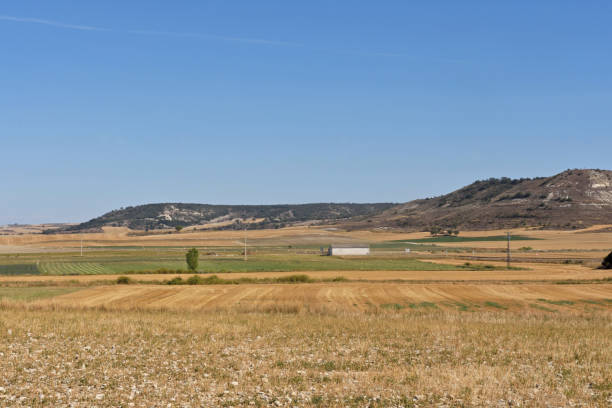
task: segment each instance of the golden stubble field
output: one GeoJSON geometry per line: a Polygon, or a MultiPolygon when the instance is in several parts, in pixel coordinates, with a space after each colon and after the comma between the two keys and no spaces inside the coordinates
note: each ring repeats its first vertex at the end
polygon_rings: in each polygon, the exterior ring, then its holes
{"type": "MultiPolygon", "coordinates": [[[[160,284],[178,275],[129,275],[147,284],[114,285],[118,275],[59,276],[0,276],[1,293],[24,290],[53,296],[36,300],[1,299],[0,309],[0,406],[146,406],[182,407],[211,406],[358,407],[501,406],[612,406],[612,273],[585,264],[540,262],[521,262],[521,270],[378,271],[300,271],[313,279],[331,279],[342,275],[350,281],[291,284],[188,285],[174,286],[160,284]]],[[[82,237],[86,246],[240,246],[243,232],[201,232],[133,237],[119,228],[104,233],[64,236],[21,235],[0,238],[1,252],[67,251],[78,247],[82,237]]],[[[592,259],[612,249],[612,234],[593,230],[575,232],[522,230],[513,233],[536,237],[542,240],[512,242],[513,250],[529,244],[544,257],[558,258],[570,254],[592,259]]],[[[303,245],[327,240],[337,242],[376,242],[427,237],[426,233],[350,232],[312,228],[290,228],[281,230],[248,232],[253,245],[303,245]]],[[[275,278],[291,272],[217,273],[220,278],[275,278]]],[[[469,246],[486,250],[503,248],[502,242],[469,242],[469,246]]],[[[431,258],[432,262],[460,264],[466,261],[448,256],[431,258]]],[[[462,232],[462,236],[499,235],[504,231],[462,232]]],[[[504,263],[487,261],[498,268],[504,263]]]]}
{"type": "Polygon", "coordinates": [[[7,306],[0,306],[0,406],[147,406],[195,407],[200,406],[366,407],[493,406],[609,406],[612,402],[612,323],[610,312],[591,311],[574,314],[562,313],[489,311],[465,312],[434,310],[399,313],[393,311],[308,313],[304,312],[261,312],[119,311],[7,306]]]}
{"type": "Polygon", "coordinates": [[[612,309],[612,284],[588,284],[566,285],[544,284],[464,284],[330,283],[314,283],[310,284],[259,284],[186,286],[146,285],[99,286],[58,296],[49,301],[40,301],[40,305],[53,305],[62,308],[101,307],[111,310],[154,309],[174,310],[273,311],[305,311],[319,313],[346,311],[375,311],[385,308],[408,311],[425,308],[475,311],[482,309],[495,309],[512,310],[530,308],[552,312],[571,312],[589,310],[605,311],[612,309]]]}

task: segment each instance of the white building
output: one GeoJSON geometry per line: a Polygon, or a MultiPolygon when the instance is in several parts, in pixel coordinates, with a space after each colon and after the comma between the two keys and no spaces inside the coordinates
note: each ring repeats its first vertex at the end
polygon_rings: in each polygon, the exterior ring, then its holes
{"type": "Polygon", "coordinates": [[[330,245],[328,251],[328,255],[331,256],[356,255],[370,255],[370,250],[369,245],[348,244],[346,245],[330,245]]]}

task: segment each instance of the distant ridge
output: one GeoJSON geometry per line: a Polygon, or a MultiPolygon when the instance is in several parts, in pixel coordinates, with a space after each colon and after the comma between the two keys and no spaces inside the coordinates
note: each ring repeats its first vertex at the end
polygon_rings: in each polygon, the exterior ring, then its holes
{"type": "Polygon", "coordinates": [[[100,231],[102,227],[111,226],[126,227],[137,230],[149,230],[173,228],[177,226],[213,229],[242,229],[247,222],[249,229],[274,228],[303,224],[330,224],[349,229],[370,229],[379,228],[408,231],[421,231],[433,227],[476,230],[522,227],[538,227],[556,229],[577,229],[599,224],[612,224],[612,171],[595,169],[578,169],[566,171],[551,177],[512,179],[508,178],[480,180],[448,194],[437,197],[417,200],[402,204],[380,203],[369,204],[339,203],[322,203],[290,205],[221,205],[170,203],[148,204],[115,210],[84,223],[67,227],[59,232],[100,231]]]}
{"type": "Polygon", "coordinates": [[[247,222],[249,229],[278,228],[299,223],[318,223],[334,221],[355,217],[372,216],[394,206],[390,203],[365,204],[343,203],[329,203],[269,205],[221,205],[178,203],[160,203],[142,205],[115,210],[84,223],[66,228],[65,232],[82,231],[97,231],[106,226],[125,227],[138,230],[148,230],[195,226],[218,229],[242,229],[247,222]]]}
{"type": "Polygon", "coordinates": [[[357,221],[348,224],[350,228],[392,227],[407,230],[423,230],[433,226],[469,230],[480,230],[531,226],[555,229],[577,229],[599,224],[612,224],[612,171],[595,169],[578,169],[565,171],[552,177],[513,179],[508,178],[481,180],[448,194],[433,198],[416,200],[390,208],[375,216],[365,223],[357,221]]]}

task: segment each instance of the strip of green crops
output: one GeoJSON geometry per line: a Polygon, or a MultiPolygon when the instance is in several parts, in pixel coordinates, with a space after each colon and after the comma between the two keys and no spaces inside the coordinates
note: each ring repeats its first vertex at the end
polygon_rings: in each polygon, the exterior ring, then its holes
{"type": "MultiPolygon", "coordinates": [[[[392,241],[390,242],[407,243],[441,243],[464,242],[486,242],[507,241],[507,235],[499,235],[497,236],[466,237],[456,236],[443,236],[406,240],[400,240],[392,241]]],[[[538,238],[534,238],[518,235],[511,235],[511,241],[539,240],[538,238]]]]}
{"type": "MultiPolygon", "coordinates": [[[[331,270],[340,271],[370,271],[387,270],[391,271],[414,270],[428,271],[459,270],[481,270],[484,266],[466,264],[461,266],[440,264],[422,261],[412,258],[378,258],[374,257],[358,258],[347,258],[325,257],[313,255],[292,255],[290,256],[250,256],[248,262],[238,257],[201,257],[197,271],[201,273],[246,272],[290,272],[327,271],[331,270]]],[[[174,260],[149,258],[143,259],[132,258],[128,260],[101,260],[97,262],[42,262],[38,265],[6,265],[0,266],[0,273],[5,270],[13,274],[77,275],[93,275],[139,273],[157,273],[181,271],[185,271],[187,267],[185,261],[180,258],[174,260]]]]}
{"type": "MultiPolygon", "coordinates": [[[[349,271],[406,270],[436,271],[445,270],[474,270],[489,269],[479,265],[448,265],[426,262],[414,259],[348,259],[324,257],[302,257],[297,259],[251,259],[247,262],[237,259],[200,260],[198,272],[212,273],[235,272],[296,272],[333,270],[338,271],[349,271]]],[[[187,267],[184,262],[179,262],[165,266],[163,263],[148,263],[113,264],[112,269],[117,273],[122,273],[150,271],[155,272],[165,269],[170,271],[179,269],[183,270],[187,267]]]]}
{"type": "Polygon", "coordinates": [[[7,265],[0,265],[0,275],[36,275],[40,274],[39,270],[36,264],[9,264],[7,265]]]}
{"type": "Polygon", "coordinates": [[[114,273],[98,263],[84,262],[49,262],[47,263],[41,263],[39,266],[40,272],[45,275],[93,275],[114,273]]]}
{"type": "Polygon", "coordinates": [[[6,299],[24,301],[30,301],[58,296],[79,290],[81,288],[68,287],[70,288],[58,287],[0,287],[0,299],[6,299]]]}

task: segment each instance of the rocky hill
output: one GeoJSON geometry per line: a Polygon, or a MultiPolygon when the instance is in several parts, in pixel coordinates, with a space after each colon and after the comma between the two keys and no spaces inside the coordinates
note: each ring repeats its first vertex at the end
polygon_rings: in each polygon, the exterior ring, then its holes
{"type": "Polygon", "coordinates": [[[115,210],[84,223],[67,227],[62,232],[95,231],[105,226],[117,226],[140,230],[164,229],[180,226],[200,226],[217,229],[241,229],[247,222],[250,229],[263,228],[276,228],[303,223],[332,224],[349,229],[387,228],[410,231],[422,231],[433,227],[459,229],[492,229],[527,226],[561,229],[571,229],[582,228],[597,224],[612,224],[612,170],[569,170],[551,177],[512,179],[508,178],[481,180],[448,194],[437,197],[412,201],[404,204],[341,204],[327,203],[292,205],[222,205],[167,203],[142,205],[115,210]]]}
{"type": "Polygon", "coordinates": [[[348,203],[344,204],[326,203],[291,205],[218,205],[177,203],[162,203],[136,206],[112,211],[87,222],[67,228],[63,232],[90,231],[96,231],[106,226],[123,227],[139,230],[149,230],[200,225],[218,229],[242,229],[244,223],[249,223],[249,229],[266,228],[277,228],[304,222],[327,222],[356,217],[366,217],[378,214],[395,205],[389,203],[367,204],[358,204],[348,203]]]}
{"type": "Polygon", "coordinates": [[[551,177],[516,179],[508,178],[481,180],[448,194],[433,198],[416,200],[390,208],[364,222],[359,221],[351,222],[348,226],[352,228],[393,227],[409,230],[423,230],[433,226],[444,228],[473,229],[492,229],[528,226],[540,226],[545,228],[566,229],[576,229],[598,224],[612,224],[612,170],[569,170],[551,177]]]}

